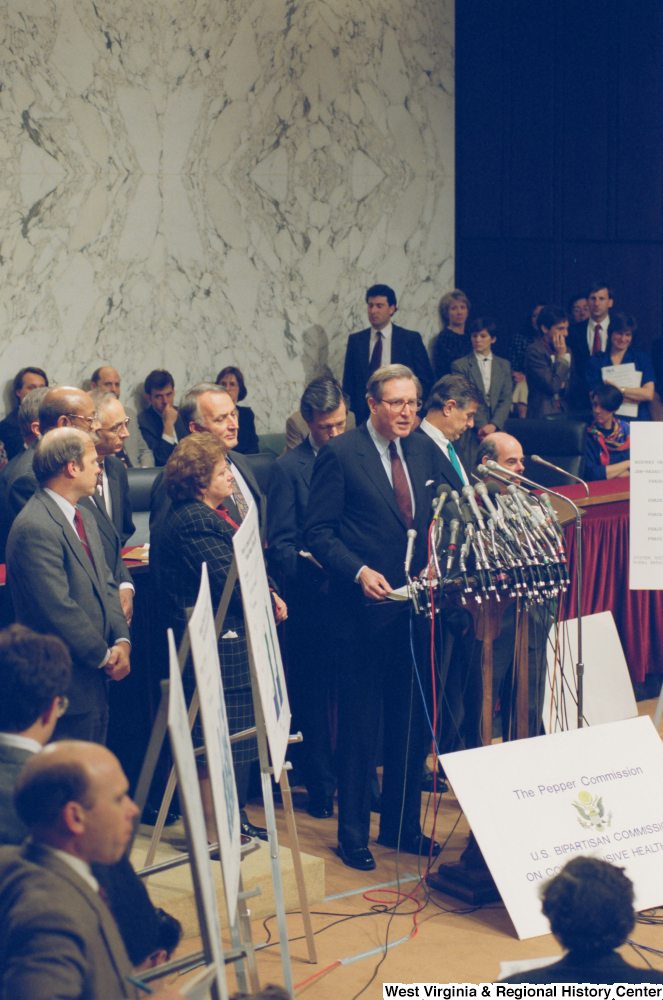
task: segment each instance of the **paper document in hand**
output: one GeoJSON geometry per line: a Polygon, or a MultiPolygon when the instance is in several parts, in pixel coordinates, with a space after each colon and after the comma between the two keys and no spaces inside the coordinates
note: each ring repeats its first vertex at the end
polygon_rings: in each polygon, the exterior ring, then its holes
{"type": "Polygon", "coordinates": [[[206,752],[220,851],[229,921],[231,925],[235,922],[236,908],[240,877],[240,819],[222,680],[207,568],[207,564],[203,562],[199,594],[188,626],[197,686],[200,698],[200,708],[206,752]]]}
{"type": "MultiPolygon", "coordinates": [[[[610,382],[620,387],[629,388],[638,388],[641,386],[642,372],[636,371],[635,364],[631,363],[609,366],[601,369],[604,382],[610,382]]],[[[616,412],[617,416],[636,418],[638,414],[638,404],[634,402],[624,401],[616,412]]]]}

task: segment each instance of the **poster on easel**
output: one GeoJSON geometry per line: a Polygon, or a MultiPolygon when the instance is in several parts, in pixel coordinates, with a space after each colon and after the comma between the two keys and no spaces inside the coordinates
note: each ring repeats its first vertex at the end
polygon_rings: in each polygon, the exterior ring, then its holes
{"type": "Polygon", "coordinates": [[[241,848],[239,810],[221,673],[209,582],[207,564],[203,563],[198,597],[188,626],[197,687],[200,699],[200,709],[205,743],[207,768],[209,773],[223,875],[229,924],[235,924],[240,877],[241,848]]]}
{"type": "Polygon", "coordinates": [[[656,421],[631,422],[630,429],[630,497],[629,526],[629,589],[634,590],[663,590],[663,437],[656,421]]]}
{"type": "Polygon", "coordinates": [[[185,700],[173,631],[168,629],[169,657],[169,682],[168,727],[177,774],[180,803],[183,811],[189,845],[191,870],[204,953],[207,962],[216,964],[216,973],[211,992],[214,1000],[228,1000],[228,996],[219,917],[209,854],[205,823],[193,746],[190,733],[185,700]]]}
{"type": "Polygon", "coordinates": [[[272,603],[265,566],[262,543],[260,537],[256,507],[253,502],[240,526],[232,539],[242,594],[246,630],[255,667],[275,783],[279,781],[287,749],[291,716],[272,603]]]}

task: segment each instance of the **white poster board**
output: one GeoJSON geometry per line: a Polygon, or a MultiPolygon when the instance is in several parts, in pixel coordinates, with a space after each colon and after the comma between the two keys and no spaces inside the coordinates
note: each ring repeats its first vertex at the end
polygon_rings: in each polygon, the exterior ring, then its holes
{"type": "Polygon", "coordinates": [[[283,668],[265,566],[256,508],[253,502],[233,539],[233,543],[241,588],[247,637],[250,645],[256,673],[275,781],[279,781],[287,748],[291,718],[283,668]]]}
{"type": "MultiPolygon", "coordinates": [[[[609,382],[622,388],[637,388],[641,387],[642,372],[636,371],[634,362],[620,365],[612,365],[601,369],[602,377],[604,382],[609,382]]],[[[637,402],[623,401],[616,413],[616,415],[636,419],[638,414],[638,406],[637,402]]]]}
{"type": "Polygon", "coordinates": [[[173,632],[169,628],[168,635],[170,675],[168,717],[168,727],[177,774],[179,799],[183,810],[191,851],[190,862],[202,938],[207,960],[216,963],[215,984],[219,1000],[228,1000],[228,994],[217,902],[215,894],[202,804],[182,682],[173,632]]]}
{"type": "Polygon", "coordinates": [[[549,925],[542,913],[538,892],[543,882],[559,872],[564,863],[576,855],[596,856],[623,867],[635,886],[635,908],[639,910],[663,905],[663,744],[648,716],[619,722],[477,748],[441,756],[442,765],[472,829],[520,939],[549,933],[549,925]]]}
{"type": "MultiPolygon", "coordinates": [[[[631,680],[612,612],[606,611],[582,618],[584,676],[583,695],[583,716],[588,727],[635,717],[638,713],[631,680]]],[[[547,680],[544,693],[543,724],[547,734],[577,728],[576,675],[577,647],[577,618],[551,625],[547,650],[547,680]]]]}
{"type": "Polygon", "coordinates": [[[635,422],[630,424],[630,542],[629,586],[631,590],[663,590],[663,435],[656,422],[635,422]]]}
{"type": "Polygon", "coordinates": [[[207,564],[203,562],[198,599],[188,625],[197,686],[200,698],[200,708],[219,844],[229,922],[233,926],[235,920],[240,877],[240,819],[223,689],[207,568],[207,564]]]}

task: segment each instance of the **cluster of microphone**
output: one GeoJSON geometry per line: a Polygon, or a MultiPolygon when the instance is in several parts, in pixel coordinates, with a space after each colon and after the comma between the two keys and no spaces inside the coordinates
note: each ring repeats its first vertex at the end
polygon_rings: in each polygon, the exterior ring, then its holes
{"type": "Polygon", "coordinates": [[[431,564],[423,580],[411,581],[406,563],[409,590],[416,609],[430,613],[430,588],[452,589],[450,584],[460,578],[463,594],[472,594],[479,603],[493,593],[498,602],[502,593],[522,598],[525,604],[542,603],[566,591],[569,581],[563,529],[546,493],[534,494],[490,468],[479,466],[477,471],[483,476],[488,474],[494,481],[465,486],[460,495],[441,486],[433,506],[433,520],[431,528],[431,564]],[[494,479],[506,486],[505,493],[494,479]]]}

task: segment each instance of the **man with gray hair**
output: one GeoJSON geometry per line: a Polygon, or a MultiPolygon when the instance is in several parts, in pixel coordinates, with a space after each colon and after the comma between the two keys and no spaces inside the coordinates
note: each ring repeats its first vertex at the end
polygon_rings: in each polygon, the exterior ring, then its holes
{"type": "Polygon", "coordinates": [[[316,818],[330,818],[333,814],[333,798],[336,784],[333,772],[328,706],[330,692],[333,688],[333,664],[332,644],[326,640],[329,618],[327,590],[328,576],[305,550],[304,531],[311,477],[318,452],[325,442],[345,432],[348,405],[339,383],[332,376],[320,376],[309,383],[301,397],[300,412],[308,430],[308,436],[295,448],[279,458],[271,467],[268,491],[267,521],[268,561],[273,571],[282,573],[286,586],[285,598],[290,610],[286,625],[289,697],[293,715],[293,728],[301,730],[304,740],[300,752],[309,799],[307,812],[316,818]]]}
{"type": "MultiPolygon", "coordinates": [[[[128,467],[154,467],[154,456],[144,440],[138,428],[136,411],[125,405],[126,417],[130,422],[132,430],[126,437],[123,443],[123,448],[117,453],[117,457],[128,467]]],[[[96,369],[93,373],[90,380],[91,390],[101,389],[114,394],[119,401],[121,380],[118,371],[111,366],[105,365],[96,369]]]]}
{"type": "Polygon", "coordinates": [[[440,452],[443,477],[451,487],[461,493],[463,487],[470,484],[469,476],[454,447],[454,443],[458,440],[466,429],[472,427],[480,401],[478,392],[471,382],[459,374],[451,374],[442,377],[433,387],[426,403],[427,412],[419,430],[429,436],[437,446],[440,452]]]}
{"type": "MultiPolygon", "coordinates": [[[[312,472],[305,536],[306,547],[329,575],[329,591],[339,663],[337,768],[339,798],[338,855],[347,866],[366,871],[376,867],[368,845],[370,825],[370,785],[375,763],[381,714],[384,719],[384,764],[379,844],[411,854],[436,855],[441,848],[421,832],[421,777],[429,739],[423,701],[414,673],[408,602],[390,601],[388,594],[406,584],[405,561],[410,530],[416,533],[409,572],[415,578],[427,564],[427,535],[432,501],[441,478],[438,451],[426,434],[411,433],[420,404],[418,381],[409,367],[394,364],[380,367],[370,376],[367,387],[368,421],[354,430],[330,439],[321,447],[312,472]]],[[[416,622],[411,635],[415,650],[421,641],[416,622]]]]}
{"type": "Polygon", "coordinates": [[[88,511],[77,507],[78,501],[95,493],[99,470],[95,446],[89,434],[73,427],[61,427],[44,434],[34,452],[34,473],[38,483],[37,490],[14,521],[7,544],[7,577],[18,621],[37,632],[58,635],[69,647],[72,659],[72,681],[67,693],[70,708],[57,724],[55,737],[81,738],[104,743],[108,719],[107,679],[120,680],[130,672],[128,629],[115,582],[107,566],[95,521],[88,511]]]}

